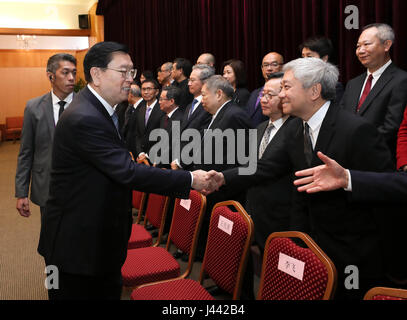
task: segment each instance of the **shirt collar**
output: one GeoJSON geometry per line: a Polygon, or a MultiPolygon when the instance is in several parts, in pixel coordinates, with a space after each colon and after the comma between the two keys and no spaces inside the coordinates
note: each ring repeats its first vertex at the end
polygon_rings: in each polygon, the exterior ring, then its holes
{"type": "Polygon", "coordinates": [[[149,106],[148,107],[146,102],[146,108],[152,110],[150,109],[154,108],[155,104],[156,106],[157,100],[156,98],[153,103],[149,106]]]}
{"type": "Polygon", "coordinates": [[[367,76],[370,76],[368,75],[372,74],[374,79],[376,79],[380,77],[387,68],[392,62],[391,58],[389,61],[380,68],[374,72],[372,73],[371,74],[368,70],[367,72],[367,76]]]}
{"type": "Polygon", "coordinates": [[[111,117],[114,114],[115,110],[114,111],[115,106],[110,106],[110,104],[99,95],[89,84],[87,86],[88,88],[96,97],[102,104],[105,108],[111,117]]]}
{"type": "MultiPolygon", "coordinates": [[[[60,100],[61,102],[61,99],[60,99],[56,96],[52,90],[51,89],[52,103],[54,105],[56,105],[60,100]]],[[[63,100],[64,101],[68,104],[70,104],[72,102],[73,96],[73,92],[71,93],[64,99],[63,100]]]]}
{"type": "Polygon", "coordinates": [[[172,116],[179,107],[177,107],[167,115],[169,119],[170,118],[172,117],[172,116]]]}
{"type": "MultiPolygon", "coordinates": [[[[198,104],[200,104],[202,100],[202,95],[199,96],[193,99],[196,100],[198,101],[198,104]]],[[[195,106],[197,105],[196,103],[195,106]]]]}
{"type": "Polygon", "coordinates": [[[307,122],[307,123],[313,132],[314,131],[320,127],[325,117],[331,103],[331,101],[327,101],[308,121],[303,121],[304,123],[307,122]]]}
{"type": "Polygon", "coordinates": [[[219,108],[215,114],[214,116],[213,114],[213,119],[215,119],[218,114],[221,110],[227,103],[231,101],[232,100],[229,100],[227,101],[219,108]]]}
{"type": "Polygon", "coordinates": [[[288,119],[289,115],[284,115],[284,116],[274,121],[274,122],[270,120],[269,123],[269,124],[272,123],[274,127],[275,127],[278,131],[287,119],[288,119]]]}

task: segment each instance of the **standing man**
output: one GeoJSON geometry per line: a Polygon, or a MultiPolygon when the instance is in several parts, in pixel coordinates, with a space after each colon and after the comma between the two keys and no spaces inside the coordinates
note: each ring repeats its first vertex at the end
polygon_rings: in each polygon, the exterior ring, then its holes
{"type": "Polygon", "coordinates": [[[384,137],[392,153],[393,159],[396,157],[396,149],[397,133],[403,117],[404,109],[407,103],[407,72],[400,69],[393,63],[390,57],[390,50],[394,41],[395,37],[393,29],[389,25],[377,23],[364,27],[357,44],[356,50],[356,54],[360,62],[367,70],[367,72],[349,81],[347,85],[340,105],[347,110],[361,116],[377,127],[379,131],[384,137]]]}
{"type": "Polygon", "coordinates": [[[159,71],[159,75],[157,76],[157,80],[161,86],[163,89],[163,87],[171,85],[174,80],[173,80],[171,75],[172,73],[172,62],[166,62],[162,65],[161,66],[159,71]]]}
{"type": "Polygon", "coordinates": [[[44,258],[47,266],[52,265],[58,268],[59,289],[48,288],[49,299],[121,299],[121,268],[126,258],[128,240],[131,230],[132,218],[129,209],[131,189],[170,195],[183,198],[188,197],[190,187],[203,188],[205,175],[201,172],[192,173],[181,171],[164,170],[137,164],[133,161],[119,133],[116,114],[113,107],[126,99],[135,73],[131,59],[125,46],[114,42],[99,42],[90,49],[84,58],[84,72],[88,86],[82,90],[60,121],[55,131],[52,158],[52,168],[49,198],[43,218],[38,251],[44,258]]]}
{"type": "Polygon", "coordinates": [[[180,110],[184,113],[188,104],[192,102],[194,96],[189,92],[188,85],[188,79],[191,73],[192,69],[192,65],[190,61],[184,58],[178,58],[173,61],[172,77],[175,81],[174,85],[175,85],[181,89],[181,95],[180,110]]]}
{"type": "Polygon", "coordinates": [[[69,105],[72,101],[76,75],[76,58],[69,54],[62,53],[51,56],[48,61],[46,73],[51,85],[51,92],[28,101],[25,110],[20,149],[18,158],[15,182],[15,195],[17,199],[17,203],[16,207],[19,213],[24,217],[29,217],[31,213],[29,206],[28,192],[31,180],[31,194],[30,198],[32,202],[40,206],[41,215],[43,215],[45,204],[48,196],[51,162],[52,144],[55,126],[63,112],[69,105]]]}
{"type": "MultiPolygon", "coordinates": [[[[221,173],[210,172],[218,184],[239,191],[250,186],[259,185],[265,181],[274,181],[286,174],[321,164],[315,152],[320,151],[329,156],[335,157],[339,163],[352,170],[379,171],[389,171],[393,169],[390,153],[382,137],[373,125],[337,107],[332,101],[335,97],[337,80],[339,73],[336,67],[317,58],[302,58],[290,62],[284,66],[284,76],[279,97],[282,101],[283,112],[298,117],[289,122],[282,142],[274,146],[257,162],[257,172],[253,175],[239,175],[238,167],[221,173]]],[[[336,295],[337,299],[361,299],[367,290],[373,286],[380,285],[384,279],[383,258],[381,249],[380,226],[376,220],[377,208],[372,204],[359,205],[351,202],[343,189],[314,195],[294,193],[293,206],[291,213],[291,230],[307,232],[333,261],[338,273],[338,285],[336,295]],[[350,288],[345,284],[346,266],[358,266],[359,274],[359,288],[350,288]]]]}
{"type": "MultiPolygon", "coordinates": [[[[252,92],[247,103],[247,111],[250,118],[254,127],[256,127],[262,122],[268,119],[265,115],[262,114],[262,110],[260,106],[260,95],[264,87],[260,87],[252,92]]],[[[271,74],[281,72],[283,66],[284,60],[282,55],[275,52],[271,52],[264,56],[262,61],[261,68],[263,77],[266,83],[267,82],[271,74]]]]}
{"type": "Polygon", "coordinates": [[[215,68],[215,63],[216,63],[214,55],[210,53],[202,53],[198,58],[196,62],[196,64],[203,64],[208,65],[214,68],[215,68]]]}

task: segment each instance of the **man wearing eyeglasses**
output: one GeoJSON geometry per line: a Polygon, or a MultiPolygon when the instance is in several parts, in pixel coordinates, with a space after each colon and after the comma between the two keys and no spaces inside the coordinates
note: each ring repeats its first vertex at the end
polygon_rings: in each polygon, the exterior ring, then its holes
{"type": "Polygon", "coordinates": [[[88,85],[80,92],[59,122],[55,130],[53,148],[50,193],[42,220],[41,231],[38,251],[44,258],[47,266],[53,266],[53,276],[58,278],[58,283],[46,281],[50,300],[83,299],[120,299],[122,283],[121,278],[121,268],[126,258],[128,242],[132,224],[132,218],[129,208],[132,189],[183,198],[187,198],[191,187],[201,190],[209,187],[205,173],[164,170],[134,163],[118,130],[118,122],[114,107],[128,96],[134,73],[133,64],[126,46],[113,42],[100,42],[91,47],[84,58],[84,72],[88,85]]]}
{"type": "Polygon", "coordinates": [[[70,104],[73,98],[73,94],[76,76],[76,58],[69,54],[62,53],[56,54],[49,58],[46,71],[52,90],[42,96],[29,100],[25,108],[20,150],[18,157],[17,168],[15,182],[15,193],[17,200],[16,208],[22,217],[29,217],[31,213],[28,196],[30,183],[31,180],[31,193],[30,198],[32,202],[40,206],[40,213],[43,215],[48,194],[51,164],[52,142],[55,126],[63,112],[70,104]]]}
{"type": "MultiPolygon", "coordinates": [[[[251,94],[248,101],[246,109],[248,113],[254,127],[257,127],[259,124],[268,119],[262,112],[260,105],[260,94],[264,87],[261,87],[254,90],[251,94]]],[[[275,52],[271,52],[264,56],[262,61],[261,68],[263,77],[266,83],[267,82],[271,74],[281,72],[283,66],[284,60],[282,55],[275,52]]]]}

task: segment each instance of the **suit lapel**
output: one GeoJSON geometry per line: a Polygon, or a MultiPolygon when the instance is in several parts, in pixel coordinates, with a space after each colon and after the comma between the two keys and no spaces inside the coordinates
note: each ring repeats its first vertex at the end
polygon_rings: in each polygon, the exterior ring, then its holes
{"type": "Polygon", "coordinates": [[[394,71],[393,64],[391,64],[383,73],[380,77],[371,91],[364,102],[359,111],[359,114],[363,114],[369,107],[371,103],[374,99],[381,91],[387,84],[388,82],[392,80],[394,71]]]}
{"type": "Polygon", "coordinates": [[[49,93],[44,99],[42,102],[41,107],[44,108],[44,112],[46,119],[47,124],[49,129],[50,135],[52,137],[53,137],[55,129],[54,111],[53,110],[52,100],[51,93],[49,93]]]}
{"type": "Polygon", "coordinates": [[[356,85],[351,87],[352,89],[351,98],[352,96],[351,105],[352,106],[353,106],[352,112],[356,112],[357,106],[358,106],[364,82],[366,78],[366,73],[365,73],[361,75],[356,79],[355,80],[356,85]]]}
{"type": "Polygon", "coordinates": [[[331,103],[323,121],[319,132],[313,155],[312,166],[322,163],[316,155],[317,151],[320,151],[326,154],[331,141],[335,133],[335,123],[336,115],[339,109],[338,107],[331,102],[331,103]]]}

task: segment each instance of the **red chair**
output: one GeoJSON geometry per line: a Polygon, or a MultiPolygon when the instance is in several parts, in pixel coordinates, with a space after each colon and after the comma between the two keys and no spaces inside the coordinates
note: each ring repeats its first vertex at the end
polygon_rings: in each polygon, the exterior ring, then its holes
{"type": "Polygon", "coordinates": [[[250,217],[239,203],[235,201],[226,201],[215,205],[212,212],[206,249],[203,262],[199,281],[195,281],[191,279],[175,279],[143,285],[135,289],[131,295],[131,300],[212,300],[214,299],[203,286],[204,280],[208,277],[212,279],[217,286],[230,294],[235,299],[239,299],[240,296],[242,283],[248,257],[248,251],[252,242],[253,223],[250,217]],[[230,208],[233,207],[234,211],[230,208]]]}
{"type": "Polygon", "coordinates": [[[146,200],[147,202],[148,195],[147,193],[135,190],[133,190],[132,193],[132,205],[137,211],[137,216],[136,223],[138,223],[139,224],[143,215],[143,210],[145,206],[146,200]]]}
{"type": "Polygon", "coordinates": [[[257,300],[325,300],[332,299],[336,286],[337,276],[335,267],[333,263],[308,235],[298,232],[277,232],[270,235],[267,240],[264,253],[261,277],[259,290],[257,300]],[[307,246],[304,248],[295,243],[291,238],[300,239],[307,246]]]}
{"type": "Polygon", "coordinates": [[[12,139],[14,144],[16,141],[16,139],[19,139],[21,135],[23,123],[23,117],[6,117],[6,121],[5,128],[4,133],[5,131],[5,139],[12,139]]]}
{"type": "Polygon", "coordinates": [[[164,196],[156,194],[149,194],[143,225],[135,223],[132,225],[132,229],[130,238],[128,242],[128,249],[134,249],[152,246],[157,246],[161,243],[161,239],[163,234],[164,226],[169,204],[169,197],[164,196]],[[154,244],[152,236],[145,228],[147,224],[151,225],[158,229],[158,235],[154,244]]]}
{"type": "Polygon", "coordinates": [[[199,233],[206,206],[206,197],[192,189],[188,200],[176,199],[174,207],[172,222],[167,242],[166,248],[158,247],[150,247],[128,250],[127,258],[122,268],[122,275],[124,287],[134,287],[142,284],[166,279],[177,278],[186,278],[192,270],[199,233]],[[184,273],[180,277],[180,265],[170,252],[172,243],[176,247],[189,255],[188,265],[184,273]]]}
{"type": "Polygon", "coordinates": [[[382,287],[376,287],[371,289],[365,294],[364,299],[365,300],[407,300],[407,290],[403,289],[399,289],[382,287]]]}

